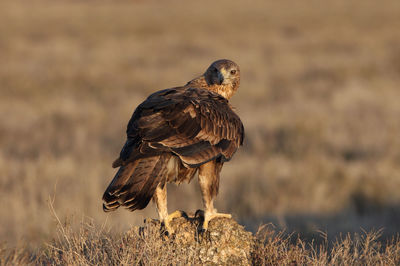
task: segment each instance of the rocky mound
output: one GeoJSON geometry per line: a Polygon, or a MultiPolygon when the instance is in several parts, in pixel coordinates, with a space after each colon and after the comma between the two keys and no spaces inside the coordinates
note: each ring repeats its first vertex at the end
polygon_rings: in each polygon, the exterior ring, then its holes
{"type": "MultiPolygon", "coordinates": [[[[202,218],[187,217],[175,218],[171,224],[176,233],[168,237],[164,233],[164,229],[159,221],[150,220],[146,221],[144,227],[133,227],[126,235],[125,244],[140,245],[144,243],[137,243],[137,235],[141,235],[140,240],[159,248],[159,252],[163,252],[167,257],[172,256],[178,256],[183,260],[179,260],[184,264],[224,264],[247,265],[251,263],[251,252],[255,243],[255,239],[251,232],[247,231],[233,219],[221,218],[217,218],[210,221],[208,231],[204,233],[200,233],[198,229],[200,228],[202,222],[202,218]],[[130,243],[130,241],[136,241],[136,243],[130,243]]],[[[154,256],[159,254],[156,250],[154,256]]]]}

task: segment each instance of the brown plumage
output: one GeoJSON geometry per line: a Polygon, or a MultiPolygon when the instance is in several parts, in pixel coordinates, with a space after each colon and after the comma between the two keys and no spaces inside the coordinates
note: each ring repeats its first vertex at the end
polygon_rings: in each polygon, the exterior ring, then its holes
{"type": "Polygon", "coordinates": [[[103,196],[103,211],[111,211],[123,206],[132,211],[145,208],[153,197],[156,203],[160,218],[164,223],[168,231],[173,231],[168,224],[177,214],[168,215],[166,207],[166,183],[172,182],[179,183],[191,180],[197,171],[199,171],[199,181],[205,206],[205,220],[203,228],[207,229],[208,221],[216,217],[231,217],[224,214],[218,214],[214,208],[212,202],[218,192],[220,171],[224,162],[230,160],[238,148],[243,142],[244,130],[241,120],[234,112],[227,101],[238,89],[240,81],[240,69],[235,63],[229,60],[218,60],[210,65],[203,75],[190,81],[184,86],[158,91],[151,95],[141,104],[136,108],[127,126],[127,139],[118,159],[114,161],[113,167],[119,169],[103,196]]]}

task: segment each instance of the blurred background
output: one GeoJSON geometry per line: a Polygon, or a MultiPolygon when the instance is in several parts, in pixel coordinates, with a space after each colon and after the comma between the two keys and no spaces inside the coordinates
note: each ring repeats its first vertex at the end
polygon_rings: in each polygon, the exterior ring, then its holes
{"type": "MultiPolygon", "coordinates": [[[[123,232],[133,225],[140,225],[145,217],[157,217],[155,207],[151,202],[145,210],[132,213],[122,209],[106,215],[102,210],[102,193],[116,172],[110,167],[125,141],[125,128],[135,107],[154,91],[181,85],[204,72],[212,61],[222,58],[232,59],[241,66],[241,87],[231,101],[246,127],[245,144],[223,169],[217,207],[220,211],[229,213],[249,230],[255,231],[263,223],[273,223],[277,228],[311,237],[318,236],[319,229],[334,238],[340,233],[383,228],[383,238],[400,232],[400,2],[396,0],[379,1],[251,1],[198,1],[189,3],[182,1],[22,1],[2,0],[0,7],[0,241],[13,245],[37,245],[53,237],[56,224],[48,205],[50,199],[58,216],[63,221],[92,217],[97,224],[107,224],[117,231],[123,232]]],[[[198,184],[195,178],[190,185],[168,186],[169,210],[194,211],[202,207],[198,184]]]]}

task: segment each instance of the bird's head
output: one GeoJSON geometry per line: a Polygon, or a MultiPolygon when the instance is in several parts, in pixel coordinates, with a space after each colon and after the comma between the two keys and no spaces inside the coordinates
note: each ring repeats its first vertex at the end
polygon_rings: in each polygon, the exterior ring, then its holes
{"type": "Polygon", "coordinates": [[[218,93],[228,99],[235,93],[238,88],[240,84],[240,69],[238,65],[234,62],[230,60],[225,59],[221,59],[216,61],[212,63],[206,71],[204,75],[206,81],[209,86],[218,93]]]}

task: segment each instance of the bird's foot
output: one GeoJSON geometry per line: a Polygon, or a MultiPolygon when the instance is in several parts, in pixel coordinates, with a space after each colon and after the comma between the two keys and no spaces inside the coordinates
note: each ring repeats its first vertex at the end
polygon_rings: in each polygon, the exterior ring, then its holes
{"type": "Polygon", "coordinates": [[[207,231],[208,229],[209,222],[213,219],[218,218],[228,218],[228,219],[232,218],[231,214],[219,213],[209,213],[199,210],[197,210],[195,215],[196,217],[200,215],[201,216],[202,216],[204,220],[203,221],[202,226],[199,231],[202,233],[207,231]]]}
{"type": "Polygon", "coordinates": [[[163,219],[162,224],[163,224],[165,229],[165,233],[170,236],[171,235],[175,233],[175,231],[172,227],[171,225],[171,221],[176,218],[183,217],[187,218],[188,217],[186,213],[183,211],[175,211],[167,216],[167,217],[163,219]]]}

